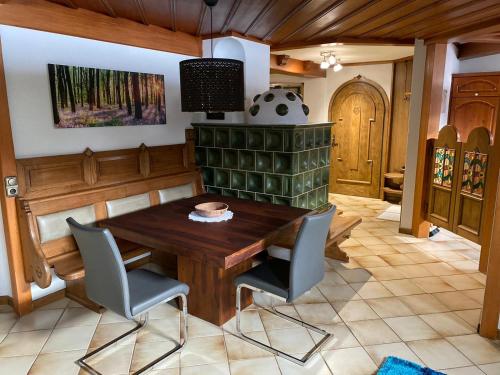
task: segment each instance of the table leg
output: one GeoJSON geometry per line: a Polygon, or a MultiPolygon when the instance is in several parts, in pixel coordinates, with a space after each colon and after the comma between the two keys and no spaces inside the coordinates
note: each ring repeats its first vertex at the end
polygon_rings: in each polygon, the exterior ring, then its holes
{"type": "MultiPolygon", "coordinates": [[[[189,285],[190,289],[188,297],[188,309],[190,314],[220,326],[235,316],[236,290],[233,281],[236,276],[252,267],[252,260],[248,259],[237,265],[227,270],[204,263],[198,262],[183,256],[178,256],[177,263],[179,280],[189,285]]],[[[242,308],[251,304],[251,293],[248,291],[242,298],[242,308]]]]}

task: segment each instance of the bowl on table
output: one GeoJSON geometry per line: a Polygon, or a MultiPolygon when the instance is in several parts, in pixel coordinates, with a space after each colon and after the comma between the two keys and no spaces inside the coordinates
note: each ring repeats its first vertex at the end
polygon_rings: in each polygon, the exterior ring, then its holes
{"type": "Polygon", "coordinates": [[[223,215],[227,212],[228,208],[228,205],[224,203],[220,202],[209,202],[205,203],[199,204],[195,206],[195,210],[198,215],[205,217],[218,217],[223,215]]]}

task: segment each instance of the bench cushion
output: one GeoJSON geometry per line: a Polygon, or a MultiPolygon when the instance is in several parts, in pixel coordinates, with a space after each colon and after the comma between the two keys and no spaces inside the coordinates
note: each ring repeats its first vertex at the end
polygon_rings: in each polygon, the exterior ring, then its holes
{"type": "Polygon", "coordinates": [[[192,197],[194,196],[194,187],[192,183],[182,185],[164,189],[158,191],[159,195],[160,203],[163,204],[175,200],[192,197]]]}
{"type": "Polygon", "coordinates": [[[42,244],[52,240],[58,239],[67,236],[71,235],[70,229],[66,221],[67,217],[72,217],[77,221],[85,225],[96,221],[95,211],[93,205],[86,206],[69,210],[61,211],[51,214],[36,216],[40,240],[42,244]]]}
{"type": "Polygon", "coordinates": [[[143,194],[141,194],[119,199],[108,201],[106,203],[107,211],[109,219],[110,218],[118,216],[150,207],[150,201],[148,192],[143,194]]]}

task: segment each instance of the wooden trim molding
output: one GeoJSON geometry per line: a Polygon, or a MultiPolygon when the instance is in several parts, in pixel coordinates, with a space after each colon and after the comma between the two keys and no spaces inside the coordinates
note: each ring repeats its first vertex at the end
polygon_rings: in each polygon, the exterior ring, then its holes
{"type": "Polygon", "coordinates": [[[458,60],[464,60],[497,54],[500,54],[500,43],[481,43],[469,42],[471,43],[466,43],[458,45],[458,60]]]}
{"type": "Polygon", "coordinates": [[[127,45],[156,50],[192,56],[202,56],[201,38],[181,32],[175,32],[153,25],[146,25],[121,18],[115,18],[102,14],[79,8],[75,9],[41,0],[5,0],[0,2],[0,24],[15,26],[102,41],[127,45]]]}
{"type": "Polygon", "coordinates": [[[2,214],[5,237],[7,255],[9,263],[11,284],[13,299],[13,307],[17,314],[22,315],[28,313],[32,310],[30,285],[25,280],[21,241],[16,206],[16,201],[14,197],[7,197],[4,190],[3,185],[4,178],[8,176],[16,176],[17,172],[13,141],[11,127],[3,60],[0,41],[0,151],[0,174],[1,182],[0,203],[2,214]]]}
{"type": "Polygon", "coordinates": [[[423,93],[419,134],[415,185],[414,189],[414,200],[412,218],[412,234],[417,237],[428,237],[430,224],[426,219],[426,204],[428,195],[427,188],[428,174],[429,172],[426,167],[428,163],[429,152],[427,138],[437,138],[439,130],[439,125],[441,109],[444,70],[446,58],[446,44],[429,44],[427,48],[423,93]]]}
{"type": "Polygon", "coordinates": [[[12,297],[8,296],[0,296],[0,305],[6,305],[13,306],[13,301],[12,297]]]}
{"type": "Polygon", "coordinates": [[[270,54],[270,69],[272,74],[285,74],[304,77],[315,78],[326,78],[326,70],[320,68],[320,65],[311,61],[305,61],[297,59],[289,58],[283,59],[285,58],[281,57],[285,55],[280,55],[270,54]]]}

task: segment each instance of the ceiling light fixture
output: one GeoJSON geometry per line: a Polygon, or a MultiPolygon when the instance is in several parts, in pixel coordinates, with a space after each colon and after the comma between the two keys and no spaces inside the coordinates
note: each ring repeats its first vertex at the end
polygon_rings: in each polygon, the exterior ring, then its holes
{"type": "MultiPolygon", "coordinates": [[[[340,62],[338,62],[334,65],[333,70],[334,72],[338,72],[343,69],[342,63],[341,65],[340,62]]],[[[338,59],[337,61],[339,61],[338,59]]]]}
{"type": "Polygon", "coordinates": [[[337,57],[336,59],[335,55],[331,54],[328,58],[328,60],[329,64],[333,66],[334,65],[335,65],[337,61],[337,57]]]}
{"type": "Polygon", "coordinates": [[[326,60],[326,56],[324,56],[324,58],[322,62],[320,64],[320,68],[323,69],[328,69],[330,67],[330,63],[326,60]]]}

